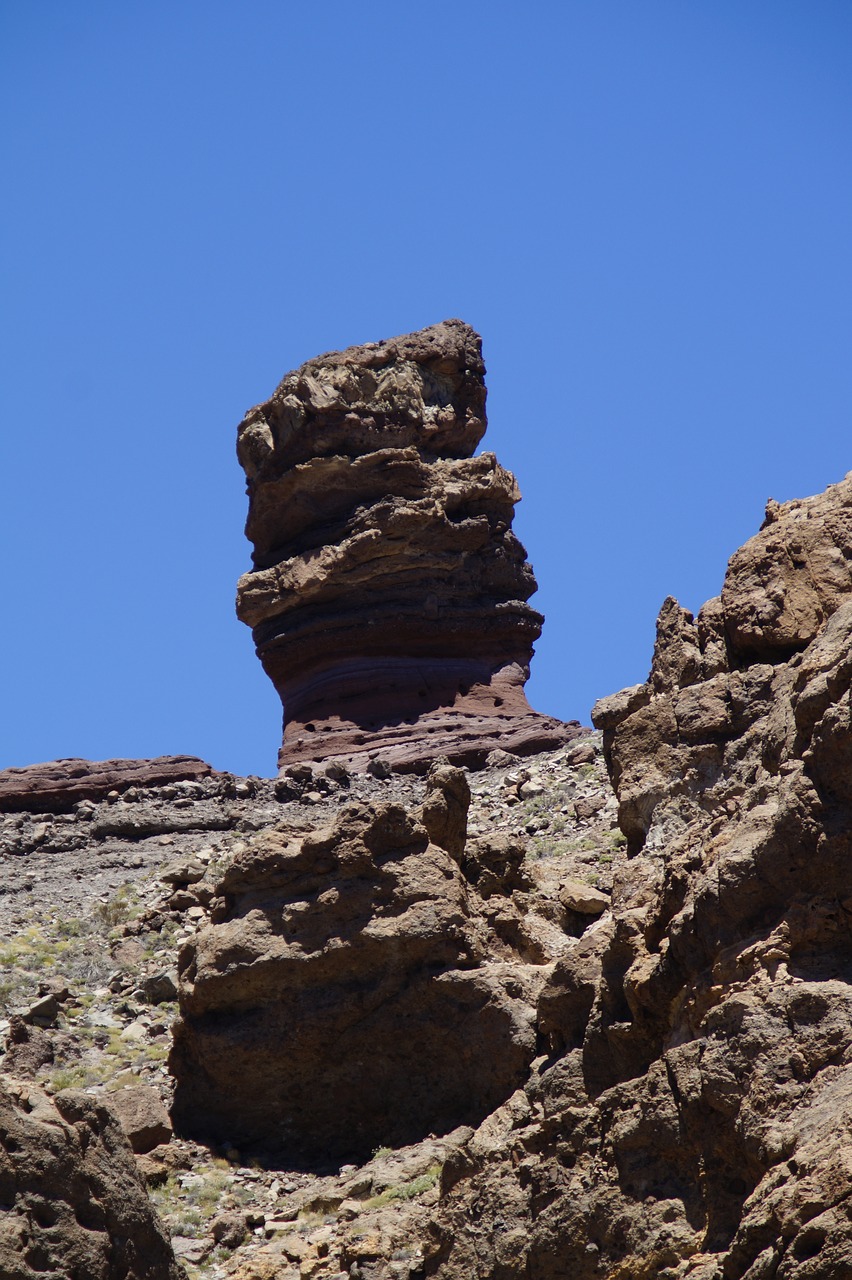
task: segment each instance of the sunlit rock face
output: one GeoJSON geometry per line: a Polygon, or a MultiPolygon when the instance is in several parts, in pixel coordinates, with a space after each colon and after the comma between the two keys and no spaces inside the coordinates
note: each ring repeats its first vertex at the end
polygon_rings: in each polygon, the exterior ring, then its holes
{"type": "Polygon", "coordinates": [[[473,455],[486,429],[484,367],[479,336],[462,321],[450,320],[413,334],[318,357],[285,377],[270,400],[249,412],[239,428],[238,455],[247,476],[250,506],[246,532],[254,547],[254,569],[239,581],[237,615],[251,627],[259,655],[284,704],[284,734],[279,764],[342,757],[357,768],[379,754],[397,768],[418,768],[439,755],[476,765],[495,746],[524,754],[559,744],[575,729],[531,711],[523,690],[543,618],[527,603],[537,586],[523,547],[511,530],[514,507],[520,496],[515,479],[490,453],[473,455]]]}

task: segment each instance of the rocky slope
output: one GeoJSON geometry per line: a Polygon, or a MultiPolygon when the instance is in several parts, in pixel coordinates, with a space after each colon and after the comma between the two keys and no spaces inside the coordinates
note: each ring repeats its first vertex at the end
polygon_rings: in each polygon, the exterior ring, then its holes
{"type": "Polygon", "coordinates": [[[530,710],[523,688],[543,618],[526,602],[537,587],[523,548],[511,530],[514,506],[521,496],[515,480],[489,452],[472,456],[486,429],[484,368],[479,335],[454,319],[410,335],[318,357],[286,376],[270,400],[249,412],[239,429],[238,454],[247,476],[250,505],[246,533],[254,545],[254,570],[239,580],[238,616],[252,627],[257,651],[285,706],[284,737],[279,763],[340,758],[358,768],[379,752],[396,767],[422,767],[443,754],[455,762],[479,765],[495,746],[522,753],[553,747],[571,737],[571,728],[530,710]]]}
{"type": "MultiPolygon", "coordinates": [[[[173,1081],[166,1067],[177,1006],[179,974],[212,930],[219,884],[232,882],[282,838],[303,843],[347,811],[419,813],[455,852],[453,867],[477,905],[465,927],[488,933],[491,966],[505,973],[509,958],[528,979],[505,999],[531,1018],[530,994],[573,936],[593,926],[607,907],[613,868],[624,855],[624,841],[614,827],[615,803],[605,777],[599,734],[525,762],[496,751],[485,769],[469,776],[471,796],[463,838],[463,810],[441,805],[441,790],[420,777],[380,770],[384,776],[297,766],[277,781],[220,775],[109,794],[97,802],[76,800],[76,765],[68,769],[68,801],[54,812],[18,811],[0,818],[0,853],[5,891],[0,897],[0,926],[8,941],[0,950],[0,994],[6,1006],[4,1072],[28,1089],[34,1084],[52,1094],[70,1087],[110,1106],[123,1126],[179,1257],[192,1276],[289,1277],[389,1268],[388,1274],[405,1275],[422,1265],[423,1221],[436,1204],[441,1169],[451,1153],[473,1136],[471,1125],[392,1148],[378,1136],[356,1143],[355,1164],[329,1147],[321,1168],[303,1169],[304,1160],[258,1159],[236,1143],[238,1125],[205,1142],[170,1130],[173,1081]],[[485,865],[487,851],[512,850],[508,863],[485,865]]],[[[322,1080],[315,1081],[315,1111],[325,1109],[331,1128],[336,1097],[322,1080]]],[[[385,1108],[387,1138],[401,1108],[398,1093],[385,1108]]],[[[258,1076],[250,1089],[230,1091],[239,1104],[254,1102],[258,1076]]],[[[420,1031],[426,1074],[436,1057],[420,1031]]],[[[399,1050],[416,1072],[418,1063],[404,1042],[399,1050]]],[[[451,856],[433,844],[434,858],[451,856]]]]}

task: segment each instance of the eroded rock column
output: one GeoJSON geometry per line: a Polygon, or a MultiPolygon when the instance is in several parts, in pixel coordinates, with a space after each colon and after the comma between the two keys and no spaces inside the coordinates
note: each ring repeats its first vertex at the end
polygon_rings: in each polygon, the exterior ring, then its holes
{"type": "Polygon", "coordinates": [[[515,479],[489,452],[472,456],[486,429],[485,386],[480,337],[468,326],[452,319],[414,334],[319,357],[286,376],[270,400],[249,412],[239,429],[238,454],[247,476],[250,505],[246,532],[254,547],[254,569],[239,581],[237,615],[252,628],[258,654],[284,705],[284,734],[279,764],[341,756],[357,767],[379,752],[397,767],[416,768],[441,754],[474,765],[496,746],[522,753],[555,746],[575,729],[532,711],[523,693],[533,649],[544,619],[527,602],[537,586],[523,547],[511,530],[514,507],[520,496],[515,479]]]}

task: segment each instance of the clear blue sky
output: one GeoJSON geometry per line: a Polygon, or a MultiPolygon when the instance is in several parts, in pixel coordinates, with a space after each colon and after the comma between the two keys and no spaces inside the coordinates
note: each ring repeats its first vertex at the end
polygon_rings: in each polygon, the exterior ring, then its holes
{"type": "Polygon", "coordinates": [[[728,555],[759,527],[765,501],[817,492],[852,468],[849,425],[852,402],[852,8],[847,0],[607,0],[391,2],[168,0],[7,0],[0,6],[2,385],[2,665],[0,767],[74,754],[96,758],[192,752],[234,772],[274,772],[281,709],[233,612],[234,581],[249,564],[242,476],[234,457],[234,432],[245,408],[267,397],[285,372],[313,354],[461,316],[481,331],[489,374],[489,447],[518,475],[524,498],[515,523],[535,565],[546,622],[528,691],[538,709],[587,721],[593,699],[646,677],[658,607],[669,592],[693,609],[719,591],[728,555]]]}

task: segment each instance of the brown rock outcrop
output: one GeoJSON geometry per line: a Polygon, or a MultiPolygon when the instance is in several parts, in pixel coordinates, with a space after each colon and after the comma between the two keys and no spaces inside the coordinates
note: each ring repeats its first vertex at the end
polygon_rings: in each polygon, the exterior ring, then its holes
{"type": "Polygon", "coordinates": [[[0,771],[0,812],[37,812],[44,813],[68,811],[81,800],[99,801],[113,791],[122,792],[131,787],[154,787],[180,781],[189,781],[210,776],[215,772],[209,764],[193,756],[168,756],[151,759],[120,759],[96,762],[84,759],[72,758],[0,771]]]}
{"type": "Polygon", "coordinates": [[[398,805],[345,807],[332,827],[301,837],[266,831],[223,874],[211,907],[212,920],[180,953],[180,1021],[176,1026],[171,1068],[177,1083],[172,1117],[179,1132],[280,1152],[287,1161],[310,1163],[365,1157],[379,1145],[395,1146],[482,1119],[524,1080],[535,1051],[534,1006],[543,971],[534,965],[489,956],[487,925],[477,912],[478,899],[459,868],[469,794],[462,772],[445,764],[433,773],[422,822],[398,805]]]}
{"type": "Polygon", "coordinates": [[[488,453],[472,456],[485,431],[485,387],[480,338],[465,323],[451,320],[414,334],[318,357],[284,378],[271,400],[249,412],[239,429],[238,454],[248,478],[250,505],[246,533],[254,545],[254,569],[238,583],[238,616],[252,628],[257,651],[284,704],[284,736],[279,763],[344,756],[357,768],[379,753],[397,767],[415,767],[444,754],[456,762],[479,763],[497,745],[519,754],[557,745],[577,730],[530,710],[523,688],[543,618],[526,603],[537,587],[523,548],[511,529],[514,506],[520,496],[515,479],[488,453]]]}
{"type": "Polygon", "coordinates": [[[670,599],[662,608],[649,682],[602,701],[596,709],[632,857],[615,877],[611,912],[558,961],[539,1001],[538,1029],[551,1048],[526,1087],[489,1118],[443,1170],[443,1199],[432,1221],[426,1272],[444,1277],[559,1280],[836,1280],[852,1276],[852,661],[852,478],[820,496],[770,509],[770,523],[730,561],[722,595],[693,617],[670,599]]]}
{"type": "Polygon", "coordinates": [[[42,1280],[46,1277],[68,1280],[185,1280],[135,1167],[133,1157],[114,1117],[107,1108],[82,1092],[65,1092],[52,1099],[32,1084],[18,1084],[4,1077],[0,1082],[0,1274],[7,1280],[42,1280]]]}

